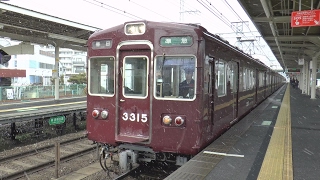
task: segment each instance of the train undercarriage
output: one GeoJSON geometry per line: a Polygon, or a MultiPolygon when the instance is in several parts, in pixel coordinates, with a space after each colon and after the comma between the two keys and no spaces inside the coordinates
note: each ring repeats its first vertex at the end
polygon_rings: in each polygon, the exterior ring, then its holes
{"type": "Polygon", "coordinates": [[[148,163],[165,163],[171,166],[181,166],[189,160],[192,156],[186,156],[165,152],[156,153],[152,149],[148,147],[129,144],[122,144],[116,147],[105,145],[101,145],[100,160],[100,164],[103,169],[107,174],[110,177],[114,179],[119,179],[123,176],[125,176],[129,173],[137,169],[140,165],[144,165],[148,163]]]}

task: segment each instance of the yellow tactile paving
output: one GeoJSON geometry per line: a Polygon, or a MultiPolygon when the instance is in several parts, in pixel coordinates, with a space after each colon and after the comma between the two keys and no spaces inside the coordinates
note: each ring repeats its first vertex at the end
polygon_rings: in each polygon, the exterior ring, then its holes
{"type": "Polygon", "coordinates": [[[293,180],[292,161],[292,152],[291,129],[291,122],[290,99],[290,87],[288,86],[283,99],[276,122],[268,147],[258,178],[260,180],[268,180],[272,179],[283,180],[281,179],[289,180],[293,180]]]}

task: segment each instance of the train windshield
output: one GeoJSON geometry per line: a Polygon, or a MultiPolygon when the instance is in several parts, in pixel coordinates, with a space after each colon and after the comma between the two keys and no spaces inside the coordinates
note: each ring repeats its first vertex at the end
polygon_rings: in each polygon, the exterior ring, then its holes
{"type": "Polygon", "coordinates": [[[196,58],[193,56],[157,56],[155,63],[155,98],[169,98],[189,100],[195,98],[196,70],[196,58]]]}
{"type": "Polygon", "coordinates": [[[89,93],[92,94],[100,94],[113,95],[115,90],[114,87],[114,57],[94,57],[89,60],[89,93]]]}

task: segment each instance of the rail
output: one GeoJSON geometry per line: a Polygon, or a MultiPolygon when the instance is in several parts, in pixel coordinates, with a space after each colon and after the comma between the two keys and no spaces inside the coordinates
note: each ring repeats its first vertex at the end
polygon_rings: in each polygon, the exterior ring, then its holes
{"type": "MultiPolygon", "coordinates": [[[[34,172],[43,170],[53,166],[55,162],[58,157],[54,157],[52,150],[56,147],[53,145],[49,145],[41,148],[35,148],[20,154],[20,156],[12,155],[12,156],[1,159],[1,167],[8,167],[9,171],[5,171],[0,177],[2,179],[15,179],[23,177],[26,173],[30,174],[34,172]],[[34,160],[35,159],[39,159],[40,156],[42,160],[34,160]],[[31,162],[30,159],[33,159],[31,162]]],[[[64,154],[58,161],[64,162],[79,158],[79,156],[82,156],[86,154],[92,153],[96,151],[96,146],[84,137],[77,138],[68,140],[60,144],[63,145],[59,147],[59,153],[61,150],[64,154]]]]}

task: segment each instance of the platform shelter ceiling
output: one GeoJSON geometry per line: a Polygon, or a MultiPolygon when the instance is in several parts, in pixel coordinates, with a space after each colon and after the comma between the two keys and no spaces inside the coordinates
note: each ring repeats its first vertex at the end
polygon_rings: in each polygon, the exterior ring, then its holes
{"type": "MultiPolygon", "coordinates": [[[[311,61],[315,54],[320,51],[320,26],[295,27],[291,28],[291,13],[294,11],[305,10],[320,9],[320,0],[301,0],[301,5],[298,0],[237,0],[243,8],[267,43],[280,64],[284,70],[287,68],[289,69],[302,68],[298,63],[299,58],[303,58],[307,61],[311,61]]],[[[320,59],[318,56],[318,69],[320,64],[320,59]]]]}
{"type": "Polygon", "coordinates": [[[46,45],[48,44],[55,45],[54,41],[55,42],[59,42],[59,47],[86,51],[87,48],[85,47],[87,40],[91,34],[100,29],[95,27],[94,27],[52,16],[16,6],[1,2],[0,3],[0,37],[9,37],[11,40],[15,40],[37,44],[42,44],[46,45]]]}

